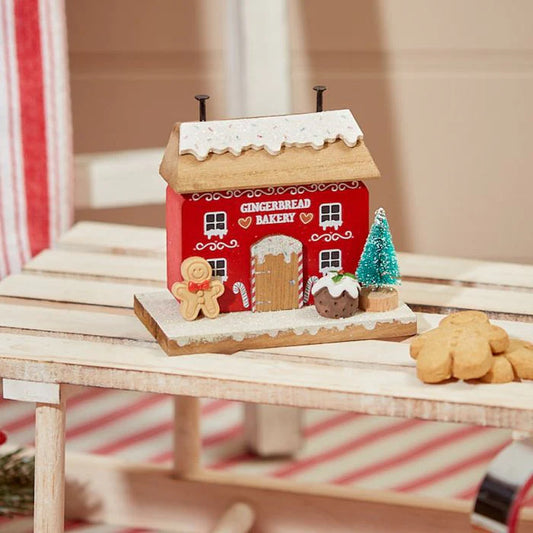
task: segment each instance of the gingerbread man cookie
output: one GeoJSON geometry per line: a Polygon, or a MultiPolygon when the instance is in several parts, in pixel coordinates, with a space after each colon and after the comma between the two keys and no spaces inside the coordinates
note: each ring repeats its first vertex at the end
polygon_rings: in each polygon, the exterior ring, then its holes
{"type": "Polygon", "coordinates": [[[220,308],[217,300],[224,292],[224,286],[222,282],[216,279],[212,279],[212,269],[210,264],[204,259],[200,257],[194,256],[184,260],[181,265],[181,271],[184,281],[173,283],[171,290],[172,294],[180,301],[180,312],[184,319],[191,321],[197,318],[200,312],[205,316],[209,318],[216,318],[220,312],[220,308]]]}
{"type": "Polygon", "coordinates": [[[482,377],[481,381],[485,383],[506,383],[517,379],[533,379],[533,344],[527,341],[515,339],[511,339],[509,347],[497,357],[493,357],[493,364],[491,369],[488,374],[482,377]]]}
{"type": "MultiPolygon", "coordinates": [[[[448,379],[452,377],[460,379],[475,379],[480,378],[490,372],[493,367],[493,355],[500,354],[509,348],[509,339],[507,333],[501,328],[490,324],[486,314],[478,311],[462,311],[450,315],[442,320],[437,328],[421,335],[414,340],[410,347],[410,355],[417,360],[417,376],[426,383],[437,383],[448,379]]],[[[500,362],[496,363],[500,368],[500,362]]]]}
{"type": "Polygon", "coordinates": [[[515,380],[515,372],[510,362],[505,356],[505,351],[503,354],[493,357],[491,368],[488,373],[478,380],[484,383],[507,383],[515,380]]]}

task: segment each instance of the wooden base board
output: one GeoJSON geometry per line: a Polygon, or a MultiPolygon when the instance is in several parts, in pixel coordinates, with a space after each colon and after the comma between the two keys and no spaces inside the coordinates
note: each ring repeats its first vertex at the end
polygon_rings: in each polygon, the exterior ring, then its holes
{"type": "Polygon", "coordinates": [[[213,352],[230,354],[242,350],[336,342],[352,340],[407,337],[417,333],[416,315],[404,303],[392,311],[377,313],[361,312],[352,317],[338,320],[321,317],[312,306],[292,310],[260,313],[244,312],[223,314],[215,319],[202,318],[192,322],[186,321],[181,317],[178,304],[169,291],[158,291],[135,295],[134,308],[137,315],[168,355],[178,355],[213,352]]]}
{"type": "MultiPolygon", "coordinates": [[[[422,496],[328,485],[303,483],[258,477],[248,477],[209,471],[202,471],[180,479],[172,479],[170,470],[157,465],[127,463],[114,458],[81,454],[67,454],[66,468],[67,476],[67,517],[121,526],[201,533],[212,530],[220,516],[236,502],[243,501],[255,511],[257,531],[276,533],[290,531],[319,531],[341,533],[355,532],[374,533],[472,533],[472,528],[469,521],[471,502],[446,499],[430,499],[422,496]]],[[[533,513],[528,509],[523,512],[519,532],[533,533],[533,513]]]]}

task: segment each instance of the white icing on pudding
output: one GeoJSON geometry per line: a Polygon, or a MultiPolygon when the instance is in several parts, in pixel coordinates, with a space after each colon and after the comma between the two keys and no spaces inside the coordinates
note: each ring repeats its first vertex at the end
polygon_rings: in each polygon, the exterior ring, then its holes
{"type": "Polygon", "coordinates": [[[320,290],[325,287],[327,288],[330,295],[335,298],[339,297],[345,290],[353,299],[358,298],[360,289],[360,285],[357,280],[354,279],[349,276],[342,276],[341,280],[337,282],[333,281],[333,278],[338,274],[329,272],[313,285],[312,292],[313,296],[320,290]]]}

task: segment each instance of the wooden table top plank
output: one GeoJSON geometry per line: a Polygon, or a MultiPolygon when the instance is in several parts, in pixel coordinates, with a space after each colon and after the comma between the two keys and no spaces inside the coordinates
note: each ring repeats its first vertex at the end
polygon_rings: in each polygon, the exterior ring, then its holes
{"type": "MultiPolygon", "coordinates": [[[[62,277],[56,273],[52,275],[37,273],[25,273],[8,277],[0,282],[0,296],[77,304],[83,304],[130,309],[133,307],[133,294],[138,293],[145,293],[156,289],[149,281],[132,282],[119,278],[113,278],[97,280],[72,277],[62,277]]],[[[472,287],[458,287],[429,283],[405,282],[400,289],[402,299],[412,306],[430,307],[436,310],[449,308],[478,309],[497,314],[515,314],[519,316],[533,316],[533,293],[512,291],[501,289],[491,289],[472,287]]]]}
{"type": "MultiPolygon", "coordinates": [[[[295,346],[249,350],[243,353],[251,355],[258,354],[267,359],[286,359],[294,361],[315,361],[319,364],[342,364],[371,365],[378,368],[382,365],[389,366],[397,366],[416,367],[415,361],[406,356],[411,337],[400,343],[389,340],[375,340],[353,341],[338,343],[328,343],[313,345],[295,346]],[[403,345],[400,349],[399,345],[403,345]]],[[[533,342],[533,324],[524,322],[503,320],[491,320],[492,323],[505,329],[511,337],[533,342]]],[[[441,314],[417,313],[418,332],[423,333],[438,326],[439,321],[447,315],[441,314]]]]}
{"type": "MultiPolygon", "coordinates": [[[[533,289],[533,265],[529,265],[418,254],[399,252],[398,256],[402,273],[405,277],[493,285],[528,288],[533,289]]],[[[79,222],[63,235],[58,244],[59,248],[86,251],[96,251],[120,254],[158,257],[164,261],[165,251],[165,230],[161,228],[152,228],[95,222],[79,222]]]]}
{"type": "MultiPolygon", "coordinates": [[[[49,308],[37,305],[23,305],[0,302],[0,328],[32,332],[44,335],[54,334],[68,338],[78,338],[82,336],[89,340],[103,340],[116,343],[132,341],[147,343],[154,343],[153,337],[133,314],[118,314],[107,312],[72,309],[65,306],[49,308]]],[[[249,350],[242,352],[243,356],[255,357],[259,354],[270,359],[291,359],[297,362],[316,361],[320,364],[356,365],[365,364],[374,366],[385,365],[415,367],[414,361],[405,357],[405,349],[396,347],[398,343],[391,341],[368,340],[370,341],[353,341],[315,345],[249,350]]],[[[512,337],[533,341],[533,324],[513,321],[492,320],[496,324],[507,330],[512,337]]],[[[418,329],[420,333],[434,328],[445,315],[421,313],[417,313],[418,329]]]]}
{"type": "MultiPolygon", "coordinates": [[[[62,252],[41,255],[31,262],[25,273],[9,277],[0,282],[0,296],[6,296],[107,306],[132,307],[133,293],[144,293],[164,287],[164,282],[161,278],[161,269],[152,258],[138,257],[132,263],[130,270],[126,271],[127,260],[125,256],[116,256],[105,254],[100,263],[97,254],[74,252],[62,252]],[[75,273],[78,267],[82,274],[75,273]]],[[[416,309],[432,308],[436,311],[440,309],[478,309],[496,314],[514,314],[522,317],[533,316],[533,292],[515,291],[499,288],[452,286],[446,284],[405,281],[400,288],[401,299],[416,309]]]]}
{"type": "Polygon", "coordinates": [[[477,284],[498,285],[512,287],[533,289],[533,265],[486,261],[449,257],[436,256],[408,253],[397,253],[401,272],[404,277],[439,280],[477,284]]]}
{"type": "Polygon", "coordinates": [[[154,289],[153,285],[145,284],[135,284],[81,279],[24,273],[10,276],[0,282],[0,296],[57,302],[87,304],[98,306],[102,306],[126,308],[133,308],[133,293],[144,293],[154,289]]]}
{"type": "Polygon", "coordinates": [[[97,253],[84,251],[55,249],[43,251],[24,266],[24,271],[36,274],[41,273],[51,273],[57,275],[67,275],[81,278],[86,277],[114,279],[134,280],[160,287],[165,286],[166,274],[166,266],[162,258],[146,257],[132,257],[127,255],[115,254],[107,252],[97,253]]]}
{"type": "Polygon", "coordinates": [[[378,369],[384,366],[396,367],[401,366],[415,368],[416,362],[408,356],[408,347],[403,346],[399,347],[401,343],[381,340],[361,340],[359,341],[348,341],[336,343],[331,343],[274,348],[263,348],[243,351],[238,353],[238,357],[246,357],[253,359],[258,356],[272,361],[279,360],[292,361],[296,363],[313,363],[327,366],[334,365],[352,366],[361,368],[372,367],[378,369]]]}
{"type": "Polygon", "coordinates": [[[57,244],[57,248],[86,251],[107,252],[119,254],[147,256],[165,258],[166,242],[165,230],[161,228],[156,228],[96,222],[79,222],[61,236],[57,244]]]}
{"type": "MultiPolygon", "coordinates": [[[[533,430],[533,388],[530,383],[511,383],[497,386],[459,382],[438,386],[422,384],[416,377],[414,368],[403,366],[383,366],[377,370],[373,364],[370,369],[277,360],[259,356],[255,358],[209,354],[169,358],[156,348],[109,344],[104,351],[98,343],[78,340],[18,335],[6,333],[0,337],[0,361],[3,376],[7,378],[57,382],[152,392],[223,398],[236,400],[338,410],[353,410],[365,413],[471,423],[526,430],[533,430]]],[[[397,349],[403,349],[408,359],[408,346],[397,343],[397,349]]]]}
{"type": "Polygon", "coordinates": [[[42,334],[55,334],[67,337],[77,337],[81,336],[90,338],[103,339],[110,342],[125,343],[132,341],[155,344],[153,337],[140,322],[134,314],[122,314],[94,312],[69,308],[65,306],[59,307],[47,307],[36,305],[23,305],[0,302],[0,328],[24,331],[40,332],[42,334]]]}
{"type": "Polygon", "coordinates": [[[403,281],[399,288],[400,298],[411,306],[424,306],[432,308],[475,309],[493,313],[512,314],[523,316],[533,316],[533,292],[512,291],[508,289],[455,286],[445,284],[410,281],[403,281]]]}

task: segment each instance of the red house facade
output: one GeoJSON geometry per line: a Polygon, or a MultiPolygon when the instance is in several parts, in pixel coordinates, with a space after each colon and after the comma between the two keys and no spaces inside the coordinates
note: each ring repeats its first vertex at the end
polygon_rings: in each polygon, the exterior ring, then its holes
{"type": "Polygon", "coordinates": [[[362,133],[350,112],[342,110],[299,115],[220,121],[186,123],[176,126],[171,135],[160,170],[167,183],[167,281],[169,290],[176,281],[181,281],[180,270],[181,261],[194,254],[203,257],[212,265],[213,273],[225,283],[226,291],[219,300],[221,311],[269,311],[299,307],[308,304],[312,282],[327,272],[341,269],[355,271],[368,231],[369,202],[368,191],[362,180],[379,177],[379,172],[362,139],[362,133]]]}

